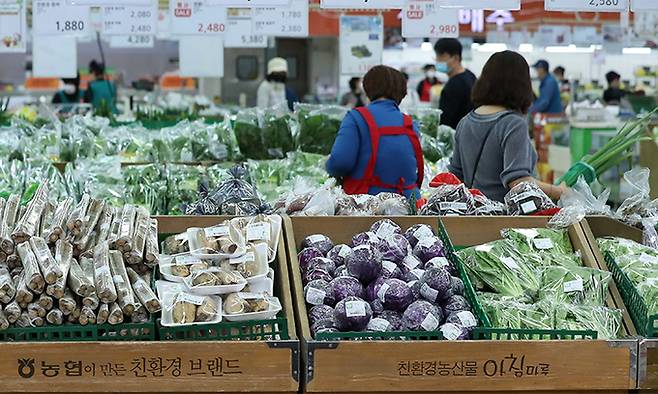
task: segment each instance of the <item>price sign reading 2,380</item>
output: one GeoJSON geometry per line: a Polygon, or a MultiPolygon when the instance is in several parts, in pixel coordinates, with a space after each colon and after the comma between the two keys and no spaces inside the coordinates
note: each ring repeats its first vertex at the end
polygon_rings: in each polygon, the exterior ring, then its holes
{"type": "Polygon", "coordinates": [[[629,0],[545,0],[545,9],[549,11],[580,11],[615,12],[620,12],[627,11],[629,7],[629,0]]]}
{"type": "Polygon", "coordinates": [[[258,7],[253,9],[253,33],[269,36],[305,37],[308,36],[308,0],[292,0],[289,6],[285,7],[258,7]]]}
{"type": "Polygon", "coordinates": [[[70,6],[66,0],[35,0],[33,3],[33,31],[34,35],[71,35],[80,36],[86,34],[89,24],[89,6],[70,6]]]}

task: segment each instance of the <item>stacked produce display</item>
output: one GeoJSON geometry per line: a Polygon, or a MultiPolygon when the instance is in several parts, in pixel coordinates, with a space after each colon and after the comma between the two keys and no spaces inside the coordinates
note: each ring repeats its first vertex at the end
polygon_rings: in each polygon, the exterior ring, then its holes
{"type": "Polygon", "coordinates": [[[607,307],[608,287],[612,280],[610,272],[584,266],[580,255],[575,253],[567,231],[540,228],[532,229],[513,228],[502,231],[502,239],[462,250],[457,253],[467,268],[468,273],[478,292],[478,297],[493,326],[497,328],[540,330],[569,330],[590,337],[598,335],[599,339],[617,338],[622,326],[622,310],[607,307]]]}
{"type": "Polygon", "coordinates": [[[354,234],[350,245],[341,244],[336,245],[326,236],[319,234],[310,235],[302,241],[298,258],[304,287],[304,298],[308,307],[308,316],[312,334],[318,339],[342,338],[347,334],[358,332],[370,332],[368,338],[376,338],[383,332],[399,332],[399,338],[432,335],[452,340],[470,338],[470,331],[478,324],[464,295],[464,286],[446,257],[446,250],[441,240],[435,236],[431,227],[421,224],[412,226],[404,232],[396,223],[388,219],[383,219],[374,223],[368,232],[354,234]]]}
{"type": "Polygon", "coordinates": [[[157,220],[151,218],[146,210],[130,205],[114,207],[102,200],[94,199],[85,194],[77,203],[69,197],[53,204],[50,199],[48,182],[38,186],[29,204],[21,206],[19,194],[11,194],[7,200],[0,198],[1,221],[0,226],[0,274],[2,278],[1,295],[0,328],[5,330],[12,326],[24,328],[73,324],[105,324],[116,325],[124,322],[145,323],[161,309],[160,302],[151,289],[150,280],[159,258],[157,228],[157,220]]]}
{"type": "Polygon", "coordinates": [[[275,260],[282,229],[280,216],[260,216],[235,218],[212,227],[202,228],[189,228],[187,232],[169,237],[164,243],[164,252],[170,254],[161,256],[160,269],[163,279],[157,282],[158,292],[163,302],[162,325],[166,327],[219,323],[225,320],[231,322],[273,319],[282,309],[280,300],[274,296],[274,272],[269,265],[275,260]]]}

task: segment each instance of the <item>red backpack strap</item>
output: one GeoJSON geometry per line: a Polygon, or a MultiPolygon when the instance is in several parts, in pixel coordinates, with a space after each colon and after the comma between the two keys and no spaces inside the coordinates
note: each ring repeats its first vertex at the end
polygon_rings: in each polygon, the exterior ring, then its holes
{"type": "Polygon", "coordinates": [[[371,144],[371,155],[368,162],[367,166],[364,172],[363,180],[368,181],[373,178],[376,164],[380,134],[380,130],[375,121],[370,111],[365,107],[360,107],[355,109],[363,118],[368,126],[371,144]]]}

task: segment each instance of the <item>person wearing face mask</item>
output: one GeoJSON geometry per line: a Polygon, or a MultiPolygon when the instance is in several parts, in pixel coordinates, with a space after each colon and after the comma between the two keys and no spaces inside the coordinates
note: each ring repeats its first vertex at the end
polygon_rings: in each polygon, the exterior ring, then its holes
{"type": "Polygon", "coordinates": [[[264,81],[259,86],[257,90],[257,106],[260,108],[266,108],[285,103],[287,104],[286,89],[286,85],[288,69],[288,65],[286,60],[280,57],[275,57],[268,62],[267,69],[267,75],[264,81]]]}
{"type": "Polygon", "coordinates": [[[545,60],[539,60],[532,66],[536,71],[537,75],[540,80],[540,91],[539,96],[532,105],[529,110],[530,113],[560,114],[563,112],[563,108],[560,95],[560,89],[557,81],[550,71],[549,63],[545,60]]]}
{"type": "Polygon", "coordinates": [[[621,89],[621,85],[620,81],[621,77],[616,71],[611,71],[606,74],[606,79],[608,83],[608,88],[604,91],[603,98],[604,102],[608,105],[619,105],[622,99],[626,96],[627,92],[621,89]]]}
{"type": "Polygon", "coordinates": [[[440,84],[440,82],[436,76],[436,68],[433,64],[428,64],[423,67],[425,77],[417,86],[416,91],[419,97],[421,102],[431,102],[431,91],[433,87],[440,84]]]}
{"type": "Polygon", "coordinates": [[[70,112],[73,107],[73,104],[77,104],[81,102],[83,97],[79,89],[79,81],[80,83],[79,74],[74,78],[62,78],[63,88],[55,93],[52,99],[52,104],[61,104],[60,112],[70,112]]]}
{"type": "Polygon", "coordinates": [[[379,65],[370,69],[364,77],[363,82],[365,92],[372,104],[349,111],[343,120],[326,165],[329,175],[342,179],[343,190],[348,194],[368,194],[375,195],[385,192],[390,192],[416,198],[420,198],[419,189],[423,180],[424,165],[419,133],[411,117],[401,112],[399,108],[400,103],[407,93],[407,84],[401,72],[390,67],[379,65]]]}
{"type": "Polygon", "coordinates": [[[471,101],[471,91],[476,79],[475,75],[469,70],[463,67],[462,63],[462,45],[457,39],[451,38],[438,39],[434,47],[437,61],[436,70],[445,73],[450,77],[448,81],[443,88],[440,99],[439,106],[442,111],[441,120],[441,124],[449,126],[455,130],[459,122],[465,116],[473,109],[473,105],[471,101]]]}
{"type": "Polygon", "coordinates": [[[361,107],[367,105],[369,102],[362,88],[361,83],[361,78],[357,77],[350,78],[349,84],[350,92],[345,93],[341,98],[340,105],[345,106],[352,108],[361,107]]]}

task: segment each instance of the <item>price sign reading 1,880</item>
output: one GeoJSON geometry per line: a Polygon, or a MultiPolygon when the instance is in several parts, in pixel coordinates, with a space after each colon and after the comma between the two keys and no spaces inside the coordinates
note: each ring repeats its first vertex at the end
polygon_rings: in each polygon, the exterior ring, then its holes
{"type": "Polygon", "coordinates": [[[72,6],[68,4],[66,0],[35,0],[33,3],[33,31],[35,35],[71,35],[80,36],[87,33],[89,26],[89,7],[83,6],[72,6]]]}
{"type": "Polygon", "coordinates": [[[549,11],[585,11],[608,12],[620,12],[627,11],[629,6],[629,0],[545,0],[545,9],[549,11]]]}

